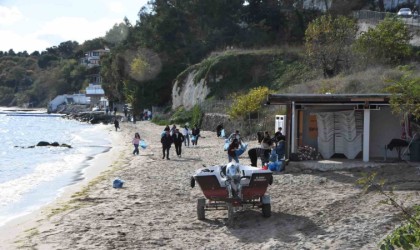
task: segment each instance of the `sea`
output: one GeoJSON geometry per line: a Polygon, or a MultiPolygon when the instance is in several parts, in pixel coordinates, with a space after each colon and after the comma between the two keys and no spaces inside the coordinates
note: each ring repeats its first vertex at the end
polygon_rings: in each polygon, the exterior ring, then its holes
{"type": "Polygon", "coordinates": [[[0,108],[0,227],[11,220],[30,213],[55,200],[63,191],[67,187],[83,180],[85,171],[90,165],[94,157],[111,149],[111,141],[107,138],[106,129],[100,129],[96,127],[106,125],[93,125],[63,118],[56,115],[49,115],[44,112],[31,112],[0,108]],[[35,146],[40,141],[70,145],[72,147],[35,146]]]}

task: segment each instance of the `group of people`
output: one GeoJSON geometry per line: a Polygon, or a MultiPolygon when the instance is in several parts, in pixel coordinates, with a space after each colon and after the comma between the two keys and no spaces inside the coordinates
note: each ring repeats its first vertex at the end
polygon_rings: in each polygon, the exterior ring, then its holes
{"type": "Polygon", "coordinates": [[[261,160],[261,164],[263,165],[269,162],[274,158],[280,159],[284,157],[285,153],[285,137],[282,132],[282,128],[280,126],[273,137],[270,136],[268,131],[264,131],[264,136],[261,141],[260,147],[253,148],[248,151],[248,154],[251,161],[251,166],[257,166],[257,161],[259,157],[261,160]]]}
{"type": "Polygon", "coordinates": [[[162,151],[163,153],[162,159],[170,160],[169,155],[169,151],[172,144],[174,144],[176,153],[178,157],[182,157],[182,142],[187,147],[189,147],[191,142],[193,146],[197,146],[198,139],[200,136],[200,129],[195,125],[191,131],[189,128],[187,123],[183,128],[183,132],[181,133],[178,128],[174,124],[171,129],[167,124],[161,136],[162,151]]]}
{"type": "MultiPolygon", "coordinates": [[[[282,132],[282,128],[280,126],[273,137],[271,137],[268,131],[264,131],[264,136],[261,141],[260,146],[249,150],[248,153],[252,166],[257,166],[257,159],[260,158],[263,165],[271,160],[271,155],[275,156],[279,159],[283,158],[284,154],[285,146],[285,137],[282,132]]],[[[238,156],[243,152],[241,147],[243,142],[240,134],[238,130],[237,130],[229,136],[227,140],[229,142],[229,146],[227,147],[228,161],[231,162],[232,160],[239,164],[239,160],[238,156]]]]}
{"type": "MultiPolygon", "coordinates": [[[[174,124],[171,129],[168,124],[164,129],[161,135],[162,153],[162,159],[170,160],[170,149],[173,143],[174,144],[176,153],[178,157],[182,157],[182,144],[188,148],[191,140],[192,146],[197,145],[198,138],[200,137],[200,130],[197,125],[190,129],[187,123],[182,130],[182,134],[174,124]]],[[[268,131],[264,132],[264,137],[261,142],[260,147],[254,148],[249,150],[248,153],[252,166],[257,166],[257,159],[260,158],[262,162],[262,166],[270,161],[270,153],[274,150],[276,154],[281,159],[284,155],[285,143],[284,145],[285,137],[282,133],[282,129],[280,126],[272,139],[269,134],[268,131]]],[[[234,161],[239,164],[239,156],[243,151],[242,145],[243,141],[238,129],[229,136],[227,140],[230,142],[227,148],[228,162],[234,161]]],[[[141,140],[139,133],[136,133],[132,141],[134,148],[133,155],[139,154],[139,144],[141,140]]]]}

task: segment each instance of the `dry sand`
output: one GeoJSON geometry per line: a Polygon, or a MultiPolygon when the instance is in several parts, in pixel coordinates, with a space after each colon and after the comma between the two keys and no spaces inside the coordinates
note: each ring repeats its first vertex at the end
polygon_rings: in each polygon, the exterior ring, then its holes
{"type": "MultiPolygon", "coordinates": [[[[147,122],[139,122],[135,125],[123,123],[121,132],[113,132],[119,136],[125,146],[117,147],[119,157],[112,162],[104,160],[107,170],[74,196],[54,205],[55,211],[50,207],[43,210],[34,221],[25,228],[21,226],[23,232],[15,236],[13,245],[1,244],[0,248],[9,249],[17,248],[24,249],[377,249],[379,241],[399,223],[398,211],[392,207],[380,205],[381,196],[373,192],[362,194],[361,189],[354,185],[356,179],[360,177],[362,170],[358,169],[324,172],[309,170],[301,170],[290,163],[285,173],[275,173],[274,182],[268,189],[272,203],[272,217],[263,219],[261,211],[249,210],[236,213],[233,227],[227,225],[227,211],[206,211],[206,220],[202,221],[197,220],[196,207],[197,199],[203,196],[200,187],[190,188],[190,176],[204,164],[209,165],[225,163],[227,159],[226,154],[223,150],[223,140],[216,137],[215,132],[203,131],[197,147],[183,147],[182,158],[176,157],[174,146],[171,150],[171,160],[162,159],[160,136],[163,127],[147,122]],[[137,130],[149,144],[149,148],[140,151],[140,156],[132,156],[131,138],[137,130]],[[112,188],[112,180],[117,177],[125,180],[124,186],[121,190],[112,188]]],[[[420,186],[418,168],[401,163],[366,170],[375,170],[397,187],[397,193],[406,205],[418,203],[420,186]]],[[[239,160],[244,164],[250,164],[246,152],[239,160]]],[[[250,147],[255,146],[257,142],[250,142],[250,147]]]]}

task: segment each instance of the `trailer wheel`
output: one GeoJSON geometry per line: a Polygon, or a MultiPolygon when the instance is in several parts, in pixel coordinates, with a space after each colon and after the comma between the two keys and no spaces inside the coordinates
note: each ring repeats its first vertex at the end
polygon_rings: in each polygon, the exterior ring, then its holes
{"type": "Polygon", "coordinates": [[[190,180],[190,184],[191,188],[194,188],[195,186],[195,181],[194,177],[191,177],[190,180]]]}
{"type": "Polygon", "coordinates": [[[201,198],[197,200],[197,216],[198,220],[204,220],[205,218],[205,204],[206,200],[203,198],[201,198]]]}
{"type": "Polygon", "coordinates": [[[271,204],[262,204],[262,213],[263,217],[266,217],[267,218],[271,216],[271,204]]]}

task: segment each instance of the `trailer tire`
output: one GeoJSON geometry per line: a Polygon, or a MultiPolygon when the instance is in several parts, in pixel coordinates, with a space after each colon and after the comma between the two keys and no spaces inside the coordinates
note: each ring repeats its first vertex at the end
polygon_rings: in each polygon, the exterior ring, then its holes
{"type": "Polygon", "coordinates": [[[270,217],[271,217],[271,204],[262,204],[262,213],[263,217],[267,218],[270,217]]]}
{"type": "Polygon", "coordinates": [[[201,198],[197,200],[197,216],[198,220],[205,220],[205,204],[206,200],[203,198],[201,198]]]}
{"type": "Polygon", "coordinates": [[[190,180],[190,184],[191,188],[194,188],[195,186],[195,181],[194,177],[191,177],[190,180]]]}

